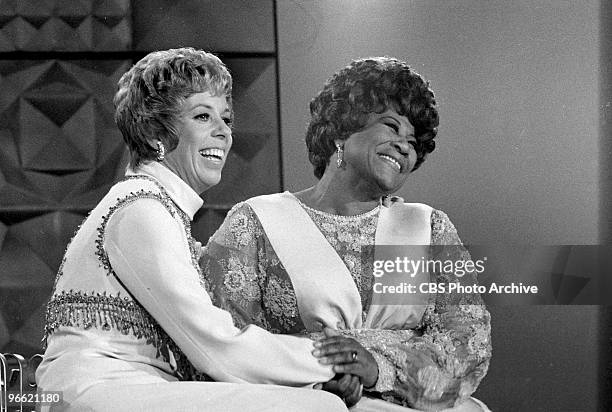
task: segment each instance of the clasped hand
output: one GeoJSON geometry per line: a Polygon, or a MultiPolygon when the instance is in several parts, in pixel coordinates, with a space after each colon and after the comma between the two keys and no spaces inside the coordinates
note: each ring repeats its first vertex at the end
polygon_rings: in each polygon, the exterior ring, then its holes
{"type": "Polygon", "coordinates": [[[361,386],[370,387],[375,386],[378,376],[378,367],[374,358],[360,343],[353,339],[341,336],[338,332],[330,328],[325,328],[325,338],[315,342],[315,349],[312,354],[319,359],[320,363],[333,365],[333,371],[337,374],[335,378],[323,385],[323,389],[336,394],[342,398],[349,407],[358,402],[361,396],[361,386]]]}

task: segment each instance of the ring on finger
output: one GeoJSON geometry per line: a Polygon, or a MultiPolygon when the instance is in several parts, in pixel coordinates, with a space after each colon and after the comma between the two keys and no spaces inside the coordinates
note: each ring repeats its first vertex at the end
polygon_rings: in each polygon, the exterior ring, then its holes
{"type": "Polygon", "coordinates": [[[356,362],[357,360],[358,355],[356,351],[352,351],[351,354],[351,360],[352,362],[356,362]]]}

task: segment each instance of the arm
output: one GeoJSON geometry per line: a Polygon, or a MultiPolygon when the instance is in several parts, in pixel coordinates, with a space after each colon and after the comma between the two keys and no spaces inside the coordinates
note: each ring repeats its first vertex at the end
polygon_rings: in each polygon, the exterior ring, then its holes
{"type": "Polygon", "coordinates": [[[205,290],[200,284],[198,274],[192,264],[186,237],[182,227],[156,199],[140,199],[116,211],[108,223],[104,246],[114,271],[129,291],[177,344],[197,369],[220,381],[237,382],[270,383],[294,386],[302,386],[329,380],[333,375],[330,368],[320,365],[312,355],[313,346],[310,339],[273,335],[253,325],[240,330],[234,327],[230,314],[214,306],[205,290]]]}
{"type": "Polygon", "coordinates": [[[241,328],[251,324],[257,325],[265,329],[269,329],[263,310],[262,304],[260,260],[258,256],[258,240],[261,234],[260,229],[253,218],[250,209],[244,202],[233,207],[220,227],[209,240],[203,251],[200,263],[207,288],[215,305],[230,312],[236,326],[241,328]]]}
{"type": "MultiPolygon", "coordinates": [[[[490,317],[479,294],[437,293],[434,303],[429,305],[418,328],[414,330],[365,330],[343,331],[344,336],[353,338],[369,350],[376,360],[379,369],[378,380],[371,390],[382,393],[383,398],[425,410],[437,410],[455,405],[474,392],[487,370],[491,354],[490,337],[490,317]]],[[[432,245],[455,245],[450,247],[432,247],[437,253],[433,258],[437,260],[470,260],[469,254],[463,247],[454,227],[446,215],[435,210],[432,214],[432,245]]],[[[452,273],[435,273],[435,282],[442,283],[458,282],[464,285],[477,284],[475,273],[467,273],[462,278],[452,273]]]]}
{"type": "MultiPolygon", "coordinates": [[[[300,333],[304,328],[297,311],[297,302],[291,285],[281,264],[269,243],[257,216],[247,203],[235,205],[229,213],[218,231],[212,236],[203,252],[200,262],[207,286],[216,305],[228,310],[232,315],[236,324],[240,326],[255,324],[278,333],[300,333]],[[265,294],[266,287],[272,288],[272,293],[265,294]]],[[[354,405],[361,397],[361,385],[358,377],[350,374],[340,374],[321,386],[323,390],[331,392],[342,398],[348,406],[354,405]]]]}
{"type": "Polygon", "coordinates": [[[241,327],[250,324],[255,324],[275,333],[290,334],[303,334],[304,327],[297,310],[297,301],[291,282],[268,240],[263,228],[255,213],[247,203],[241,203],[232,208],[218,231],[212,236],[204,250],[200,263],[213,302],[231,313],[237,326],[241,327]]]}

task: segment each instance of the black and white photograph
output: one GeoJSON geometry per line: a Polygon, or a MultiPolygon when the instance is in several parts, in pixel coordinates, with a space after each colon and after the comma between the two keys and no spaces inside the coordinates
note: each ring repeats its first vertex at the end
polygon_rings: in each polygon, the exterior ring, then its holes
{"type": "Polygon", "coordinates": [[[0,5],[0,411],[290,411],[591,412],[612,410],[612,2],[603,0],[1,0],[0,5]]]}

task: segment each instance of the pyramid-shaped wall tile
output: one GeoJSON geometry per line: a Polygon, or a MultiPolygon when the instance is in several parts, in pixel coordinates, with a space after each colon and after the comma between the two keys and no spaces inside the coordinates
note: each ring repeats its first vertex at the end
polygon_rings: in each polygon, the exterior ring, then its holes
{"type": "Polygon", "coordinates": [[[5,51],[17,50],[32,51],[80,51],[129,50],[132,44],[131,5],[130,0],[83,0],[79,1],[25,0],[10,0],[0,3],[0,50],[5,51]],[[105,30],[99,30],[96,25],[104,26],[105,30]],[[112,41],[108,41],[108,36],[112,37],[112,41]],[[100,32],[106,36],[100,36],[100,32]]]}
{"type": "MultiPolygon", "coordinates": [[[[70,209],[70,194],[81,197],[90,190],[100,196],[98,188],[114,181],[117,171],[107,169],[109,165],[116,168],[122,167],[124,145],[112,118],[113,109],[111,97],[119,77],[130,64],[119,59],[96,64],[82,64],[77,61],[54,61],[33,66],[26,61],[23,66],[27,72],[24,76],[14,69],[15,65],[5,64],[3,83],[15,80],[13,91],[17,93],[18,101],[6,107],[0,114],[0,136],[7,144],[0,146],[0,158],[7,158],[0,166],[6,181],[17,188],[21,185],[41,198],[44,203],[63,204],[70,209]],[[91,176],[95,175],[97,164],[106,164],[105,174],[91,182],[91,176]],[[98,184],[96,186],[84,186],[85,182],[98,184]]],[[[25,193],[8,188],[11,196],[0,199],[0,207],[7,202],[14,206],[16,201],[29,201],[25,193]]],[[[76,209],[80,211],[87,205],[77,204],[76,209]]],[[[3,68],[0,64],[0,75],[3,68]]]]}
{"type": "Polygon", "coordinates": [[[58,51],[57,60],[33,57],[38,60],[0,60],[0,238],[0,352],[18,352],[29,355],[40,350],[40,333],[44,320],[44,307],[51,291],[59,262],[69,237],[85,215],[123,174],[128,160],[125,147],[113,119],[113,99],[118,79],[144,51],[186,45],[222,52],[264,53],[270,57],[224,58],[234,75],[235,142],[220,184],[204,194],[207,204],[215,204],[221,209],[204,209],[195,216],[193,235],[203,242],[217,229],[231,205],[248,197],[280,191],[277,79],[275,56],[274,0],[251,2],[243,0],[212,1],[188,0],[177,2],[156,0],[1,0],[0,5],[0,51],[44,51],[47,57],[58,51]],[[127,51],[125,60],[114,60],[96,55],[98,51],[127,51]],[[83,60],[62,59],[65,52],[79,52],[83,60]]]}

